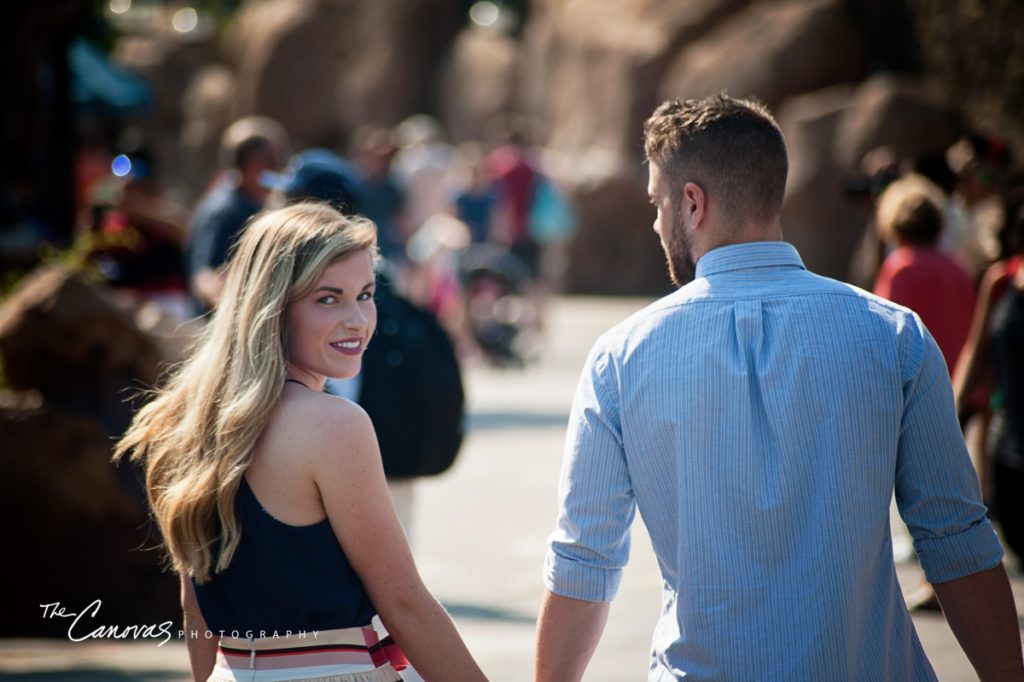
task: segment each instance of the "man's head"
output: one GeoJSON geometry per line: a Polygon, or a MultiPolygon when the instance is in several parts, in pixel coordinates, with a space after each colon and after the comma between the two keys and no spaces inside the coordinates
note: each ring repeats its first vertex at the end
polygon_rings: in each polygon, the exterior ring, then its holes
{"type": "Polygon", "coordinates": [[[680,285],[692,275],[693,264],[707,251],[722,245],[747,241],[777,240],[781,238],[780,216],[788,166],[785,144],[777,123],[765,107],[756,101],[736,99],[721,94],[699,100],[669,101],[659,106],[644,125],[645,150],[650,166],[649,195],[659,211],[655,226],[667,255],[673,281],[680,285]]]}
{"type": "Polygon", "coordinates": [[[266,192],[261,185],[260,180],[263,172],[279,172],[288,153],[288,136],[282,125],[269,118],[257,116],[249,116],[236,121],[226,129],[222,137],[221,146],[222,165],[237,171],[239,186],[255,198],[263,199],[266,192]]]}

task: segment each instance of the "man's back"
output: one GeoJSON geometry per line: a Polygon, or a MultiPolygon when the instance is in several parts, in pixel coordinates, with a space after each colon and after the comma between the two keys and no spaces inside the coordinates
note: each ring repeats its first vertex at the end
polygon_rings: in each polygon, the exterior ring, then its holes
{"type": "Polygon", "coordinates": [[[651,679],[862,679],[934,680],[903,603],[892,560],[888,507],[894,490],[931,581],[947,580],[996,565],[1000,557],[956,423],[944,360],[915,315],[851,287],[806,272],[793,248],[783,242],[761,242],[716,248],[701,260],[697,280],[619,325],[599,341],[584,372],[570,427],[576,453],[567,463],[568,490],[548,562],[548,586],[558,594],[595,601],[611,599],[628,554],[628,529],[635,501],[650,532],[665,582],[663,614],[655,633],[651,679]]]}

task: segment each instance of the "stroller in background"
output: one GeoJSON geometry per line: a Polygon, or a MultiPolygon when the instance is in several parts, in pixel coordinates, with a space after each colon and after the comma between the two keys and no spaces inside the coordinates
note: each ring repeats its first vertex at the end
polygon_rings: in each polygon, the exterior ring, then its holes
{"type": "Polygon", "coordinates": [[[464,292],[467,324],[472,337],[490,363],[498,367],[523,367],[535,356],[537,312],[526,294],[531,283],[529,269],[521,260],[506,249],[490,244],[476,244],[467,249],[459,260],[459,277],[464,292]]]}

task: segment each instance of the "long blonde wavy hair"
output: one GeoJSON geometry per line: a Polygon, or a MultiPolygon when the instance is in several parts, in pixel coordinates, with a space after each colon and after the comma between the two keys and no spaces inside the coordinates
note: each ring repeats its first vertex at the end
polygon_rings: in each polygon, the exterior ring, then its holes
{"type": "Polygon", "coordinates": [[[363,249],[376,256],[376,230],[369,220],[346,217],[325,204],[302,203],[260,214],[249,223],[229,264],[224,290],[215,313],[196,346],[149,403],[141,408],[115,450],[113,458],[144,462],[146,492],[174,569],[202,583],[228,566],[239,542],[241,531],[233,502],[255,445],[283,389],[286,374],[287,344],[284,320],[289,303],[309,293],[331,262],[363,249]]]}

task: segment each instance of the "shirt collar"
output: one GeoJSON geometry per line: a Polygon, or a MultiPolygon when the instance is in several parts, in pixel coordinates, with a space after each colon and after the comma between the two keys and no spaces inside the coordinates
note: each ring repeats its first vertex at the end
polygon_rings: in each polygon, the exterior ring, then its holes
{"type": "Polygon", "coordinates": [[[701,278],[724,272],[761,268],[792,267],[806,269],[798,252],[791,244],[781,241],[762,241],[727,245],[713,249],[700,258],[696,267],[696,277],[701,278]]]}

